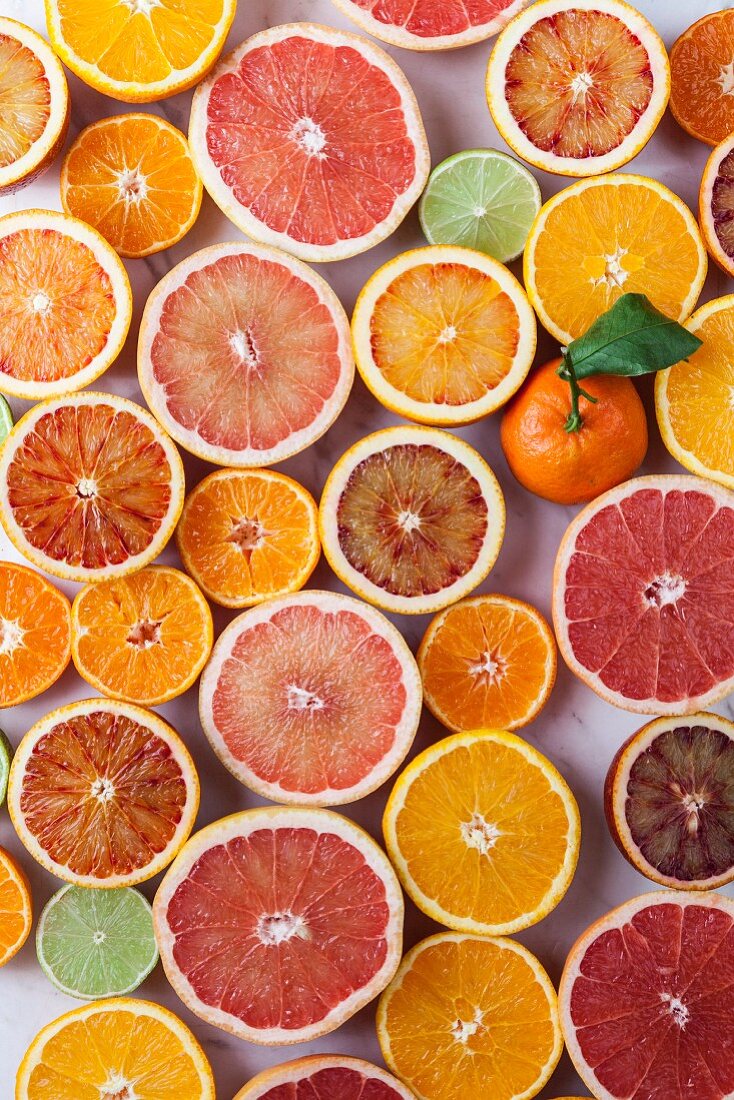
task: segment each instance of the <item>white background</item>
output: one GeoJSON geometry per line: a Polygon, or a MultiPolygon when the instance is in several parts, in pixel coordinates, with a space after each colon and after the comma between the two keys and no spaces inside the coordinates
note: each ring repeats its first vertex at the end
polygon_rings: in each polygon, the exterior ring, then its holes
{"type": "MultiPolygon", "coordinates": [[[[583,830],[581,858],[574,884],[556,912],[518,938],[540,956],[556,985],[568,950],[578,934],[610,907],[653,887],[625,862],[609,838],[602,809],[602,785],[607,766],[620,742],[642,724],[640,719],[606,705],[561,666],[556,688],[545,711],[524,734],[556,763],[572,787],[581,807],[583,830]]],[[[482,589],[525,598],[549,615],[552,567],[557,546],[574,510],[549,504],[524,492],[510,476],[498,442],[498,417],[459,432],[477,446],[497,473],[507,497],[507,536],[497,564],[482,589]]],[[[419,54],[387,47],[411,80],[424,115],[434,164],[453,152],[476,146],[506,148],[493,126],[484,98],[484,75],[491,42],[448,53],[419,54]]],[[[202,1023],[182,1006],[158,967],[138,993],[171,1007],[193,1028],[214,1066],[219,1100],[227,1100],[261,1067],[317,1050],[347,1052],[379,1061],[372,1008],[367,1008],[340,1030],[317,1043],[281,1049],[258,1048],[202,1023]]],[[[54,990],[37,965],[32,935],[24,949],[0,974],[0,1100],[11,1100],[16,1066],[39,1027],[79,1003],[54,990]]],[[[134,353],[137,324],[149,290],[170,266],[204,245],[241,237],[206,196],[198,223],[178,247],[145,261],[127,261],[135,296],[135,316],[128,343],[117,364],[95,385],[142,401],[137,385],[134,353]]],[[[219,764],[205,741],[198,722],[195,691],[159,709],[184,737],[198,764],[203,799],[197,826],[260,802],[219,764]]],[[[314,447],[281,466],[318,496],[331,466],[348,445],[374,429],[400,421],[377,405],[358,380],[348,407],[334,428],[314,447]]],[[[669,186],[695,209],[707,148],[688,137],[667,114],[647,149],[626,169],[653,176],[669,186]]],[[[306,19],[354,29],[328,0],[241,0],[227,49],[265,26],[306,19]]],[[[320,268],[350,311],[360,287],[378,266],[399,252],[425,243],[414,213],[388,242],[360,257],[320,268]]],[[[31,703],[4,712],[0,722],[15,745],[34,721],[57,705],[94,694],[71,667],[53,689],[31,703]]],[[[693,20],[727,5],[718,0],[637,0],[638,7],[651,19],[669,46],[693,20]]],[[[71,138],[90,121],[135,108],[102,97],[70,75],[72,106],[71,138]]],[[[17,841],[4,807],[0,813],[0,842],[19,856],[31,879],[36,916],[59,883],[38,867],[17,841]]],[[[59,208],[58,163],[43,179],[13,197],[0,199],[0,214],[29,207],[59,208]]],[[[651,426],[651,447],[642,473],[676,470],[663,448],[656,430],[649,378],[641,384],[651,426]]],[[[26,22],[45,33],[41,0],[0,0],[0,13],[26,22]]],[[[385,789],[345,810],[379,837],[379,822],[386,795],[385,789]]],[[[586,1093],[565,1057],[542,1098],[586,1093]]],[[[146,107],[186,129],[191,93],[146,107]]],[[[408,903],[405,945],[409,946],[436,928],[408,903]]],[[[702,301],[733,291],[733,282],[716,269],[711,271],[702,301]]],[[[426,714],[415,745],[417,751],[443,735],[440,726],[426,714]]],[[[415,649],[428,619],[396,619],[415,649]]],[[[311,582],[314,587],[341,588],[322,560],[311,582]]],[[[189,488],[209,470],[204,463],[185,457],[189,488]]],[[[540,175],[545,199],[565,185],[561,178],[540,175]]],[[[558,353],[549,336],[542,335],[538,363],[558,353]]],[[[221,630],[233,614],[214,608],[216,630],[221,630]]],[[[0,535],[0,558],[17,558],[4,536],[0,535]]],[[[169,548],[161,560],[178,565],[174,548],[169,548]]],[[[146,895],[153,897],[155,880],[144,885],[146,895]]],[[[731,699],[720,710],[734,717],[731,699]]],[[[61,585],[72,596],[75,585],[61,585]]],[[[15,414],[26,406],[16,401],[15,414]]]]}

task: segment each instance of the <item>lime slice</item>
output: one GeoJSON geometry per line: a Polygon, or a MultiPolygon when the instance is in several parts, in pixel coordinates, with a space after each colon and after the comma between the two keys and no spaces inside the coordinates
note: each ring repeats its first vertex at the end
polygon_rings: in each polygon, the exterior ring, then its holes
{"type": "Polygon", "coordinates": [[[7,737],[1,729],[0,732],[0,806],[2,806],[6,797],[9,772],[13,751],[12,747],[7,737]]]}
{"type": "Polygon", "coordinates": [[[68,995],[85,1000],[124,995],[136,989],[156,965],[158,953],[154,936],[151,906],[140,892],[130,887],[108,890],[66,885],[53,895],[42,912],[37,928],[36,945],[39,962],[50,981],[68,995]]]}
{"type": "Polygon", "coordinates": [[[433,171],[420,203],[419,216],[426,239],[432,244],[451,244],[474,248],[504,262],[517,258],[523,251],[532,225],[542,203],[539,185],[528,169],[506,154],[492,149],[461,151],[441,162],[433,171]]]}
{"type": "Polygon", "coordinates": [[[0,444],[4,441],[13,425],[13,418],[11,410],[5,398],[0,395],[0,444]]]}

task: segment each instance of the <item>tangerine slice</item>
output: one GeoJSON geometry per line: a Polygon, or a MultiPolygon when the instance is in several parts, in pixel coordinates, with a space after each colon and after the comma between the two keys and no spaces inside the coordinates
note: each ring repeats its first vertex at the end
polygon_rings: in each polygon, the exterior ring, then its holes
{"type": "Polygon", "coordinates": [[[26,733],[13,758],[8,787],[8,806],[16,832],[33,857],[45,868],[66,881],[82,886],[113,887],[136,884],[153,876],[169,864],[190,833],[198,809],[199,789],[194,763],[179,736],[159,716],[129,704],[102,699],[88,699],[62,707],[40,720],[26,733]]]}
{"type": "Polygon", "coordinates": [[[734,275],[734,134],[715,147],[707,163],[702,180],[699,195],[699,217],[704,240],[710,255],[728,275],[734,275]]]}
{"type": "Polygon", "coordinates": [[[32,923],[32,905],[30,887],[23,871],[16,859],[5,849],[0,847],[0,967],[9,962],[20,950],[30,934],[32,923]]]}
{"type": "Polygon", "coordinates": [[[300,1058],[262,1071],[238,1092],[233,1100],[414,1100],[414,1096],[391,1074],[361,1059],[346,1056],[317,1054],[300,1058]]]}
{"type": "Polygon", "coordinates": [[[687,29],[675,42],[670,53],[671,79],[670,107],[672,113],[680,125],[692,136],[712,146],[726,139],[734,130],[734,11],[728,8],[704,16],[687,29]]]}
{"type": "Polygon", "coordinates": [[[334,0],[336,6],[368,33],[392,45],[415,50],[437,50],[457,48],[484,40],[492,36],[531,0],[474,0],[470,3],[447,3],[443,0],[416,0],[410,4],[402,0],[334,0]]]}
{"type": "Polygon", "coordinates": [[[15,706],[39,695],[57,681],[68,665],[71,654],[71,618],[69,600],[47,579],[28,567],[3,560],[0,564],[0,708],[15,706]]]}

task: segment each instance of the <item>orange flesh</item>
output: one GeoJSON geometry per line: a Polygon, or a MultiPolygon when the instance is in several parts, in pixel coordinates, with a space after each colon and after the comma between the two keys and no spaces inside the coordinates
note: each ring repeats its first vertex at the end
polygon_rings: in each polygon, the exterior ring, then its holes
{"type": "Polygon", "coordinates": [[[57,680],[68,664],[70,652],[70,612],[68,600],[45,578],[29,569],[0,561],[0,706],[9,706],[22,702],[44,690],[57,680]]]}
{"type": "Polygon", "coordinates": [[[25,878],[12,856],[0,847],[0,966],[4,965],[20,948],[28,936],[31,926],[31,898],[25,878]]]}
{"type": "Polygon", "coordinates": [[[0,33],[0,169],[10,165],[26,154],[43,133],[49,121],[51,104],[50,86],[39,58],[27,47],[12,36],[0,33]]]}
{"type": "Polygon", "coordinates": [[[386,25],[404,28],[406,32],[420,38],[460,35],[475,27],[491,23],[509,7],[514,0],[473,0],[469,3],[440,0],[353,0],[356,6],[370,13],[377,21],[386,25]]]}
{"type": "Polygon", "coordinates": [[[696,136],[712,145],[724,140],[734,129],[734,11],[727,9],[704,18],[696,24],[677,41],[671,52],[671,108],[680,122],[696,136]]]}

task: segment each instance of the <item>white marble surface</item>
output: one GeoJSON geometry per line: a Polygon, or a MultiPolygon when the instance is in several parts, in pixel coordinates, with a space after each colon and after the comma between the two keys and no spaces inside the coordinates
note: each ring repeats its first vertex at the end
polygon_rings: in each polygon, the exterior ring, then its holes
{"type": "MultiPolygon", "coordinates": [[[[579,871],[567,896],[554,913],[519,938],[537,953],[557,983],[567,951],[579,932],[609,908],[652,887],[623,860],[609,838],[602,811],[602,780],[618,744],[641,724],[640,719],[606,705],[561,667],[556,688],[545,711],[524,733],[555,762],[570,783],[582,808],[583,838],[579,871]]],[[[528,599],[549,615],[551,575],[556,548],[573,510],[545,503],[521,490],[510,475],[498,443],[498,418],[459,431],[485,455],[502,483],[508,506],[507,536],[497,564],[483,588],[528,599]]],[[[450,153],[472,146],[505,147],[495,132],[484,98],[484,73],[491,43],[449,53],[426,55],[391,49],[413,84],[426,122],[434,164],[450,153]]],[[[192,1026],[214,1066],[219,1100],[227,1100],[258,1069],[314,1050],[349,1052],[379,1061],[372,1007],[365,1010],[336,1033],[307,1046],[267,1050],[233,1038],[191,1016],[170,989],[159,966],[138,993],[168,1005],[192,1026]]],[[[21,953],[0,974],[0,1100],[11,1100],[16,1066],[38,1028],[78,1003],[52,988],[37,965],[32,937],[21,953]]],[[[123,355],[97,386],[141,401],[134,368],[135,328],[150,289],[170,266],[200,247],[241,236],[206,196],[200,218],[188,236],[168,253],[127,264],[135,295],[135,321],[123,355]]],[[[217,762],[199,728],[195,691],[159,709],[183,735],[196,759],[202,782],[202,803],[197,825],[259,802],[217,762]]],[[[348,445],[368,432],[399,420],[381,408],[358,381],[348,406],[338,423],[317,445],[281,466],[318,494],[332,464],[348,445]]],[[[666,183],[694,208],[707,149],[687,137],[667,115],[649,146],[629,167],[666,183]]],[[[239,11],[228,41],[230,48],[264,26],[306,19],[348,28],[348,22],[328,0],[239,0],[239,11]]],[[[321,268],[349,310],[366,277],[393,254],[424,243],[415,213],[390,240],[363,256],[321,268]]],[[[15,745],[32,723],[54,706],[93,694],[71,667],[54,688],[35,701],[5,712],[0,720],[15,745]]],[[[638,6],[655,24],[669,46],[690,22],[725,5],[719,0],[637,0],[638,6]]],[[[70,76],[73,109],[71,135],[93,120],[133,108],[107,99],[70,76]]],[[[4,808],[0,813],[0,842],[18,855],[31,878],[36,914],[59,883],[38,867],[19,844],[4,808]]],[[[0,214],[28,207],[59,208],[58,164],[43,179],[11,198],[0,199],[0,214]]],[[[661,445],[655,425],[649,379],[642,387],[650,418],[651,446],[643,473],[676,469],[661,445]]],[[[41,0],[0,0],[0,12],[44,30],[41,0]]],[[[385,790],[345,809],[378,836],[385,790]]],[[[566,1057],[541,1097],[586,1093],[566,1057]]],[[[186,129],[191,94],[183,94],[148,108],[186,129]]],[[[435,929],[409,903],[406,930],[407,946],[435,929]]],[[[716,269],[710,273],[703,300],[733,291],[734,284],[716,269]]],[[[419,750],[442,735],[439,725],[426,714],[415,745],[419,750]]],[[[414,649],[428,621],[423,617],[399,622],[414,649]]],[[[206,464],[185,456],[187,483],[192,487],[207,471],[206,464]]],[[[340,587],[323,560],[312,581],[314,587],[340,587]]],[[[540,180],[545,198],[565,185],[562,179],[546,176],[540,180]]],[[[548,335],[541,337],[539,362],[557,352],[548,335]]],[[[0,558],[18,557],[4,536],[0,535],[0,558]]],[[[233,615],[215,608],[215,625],[220,631],[233,615]]],[[[177,564],[175,550],[169,547],[162,560],[177,564]]],[[[723,704],[722,712],[734,716],[731,699],[723,704]]],[[[156,880],[143,887],[152,898],[156,880]]],[[[74,585],[61,585],[72,596],[74,585]]]]}

